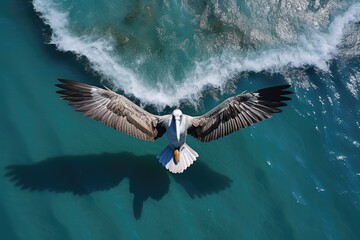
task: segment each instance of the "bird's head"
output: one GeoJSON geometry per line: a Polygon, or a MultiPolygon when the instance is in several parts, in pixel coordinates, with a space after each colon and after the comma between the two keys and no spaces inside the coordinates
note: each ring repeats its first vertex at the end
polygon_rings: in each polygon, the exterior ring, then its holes
{"type": "Polygon", "coordinates": [[[180,120],[182,115],[182,111],[179,109],[175,109],[172,114],[175,120],[180,120]]]}
{"type": "Polygon", "coordinates": [[[180,142],[180,126],[182,114],[182,111],[179,109],[175,109],[172,114],[173,115],[173,119],[175,120],[176,133],[178,142],[180,142]]]}

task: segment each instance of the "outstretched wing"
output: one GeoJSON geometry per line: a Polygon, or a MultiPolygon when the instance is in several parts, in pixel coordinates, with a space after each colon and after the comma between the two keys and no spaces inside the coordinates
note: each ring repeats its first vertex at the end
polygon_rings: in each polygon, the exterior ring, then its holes
{"type": "Polygon", "coordinates": [[[282,85],[273,87],[261,89],[254,92],[243,93],[228,99],[207,113],[201,116],[195,117],[192,120],[192,124],[188,129],[188,133],[201,141],[206,142],[212,141],[258,122],[271,117],[275,113],[283,111],[277,107],[287,106],[287,104],[283,102],[291,99],[291,98],[284,96],[293,92],[284,90],[290,87],[290,85],[282,85]]]}
{"type": "Polygon", "coordinates": [[[110,90],[107,90],[93,86],[78,82],[62,79],[58,79],[62,84],[56,84],[56,86],[63,89],[56,92],[62,95],[61,98],[68,101],[69,105],[73,106],[75,110],[81,112],[85,115],[95,120],[100,121],[122,132],[140,139],[152,141],[160,137],[164,134],[165,130],[161,123],[163,117],[155,115],[149,113],[132,102],[125,97],[118,94],[110,90]]]}

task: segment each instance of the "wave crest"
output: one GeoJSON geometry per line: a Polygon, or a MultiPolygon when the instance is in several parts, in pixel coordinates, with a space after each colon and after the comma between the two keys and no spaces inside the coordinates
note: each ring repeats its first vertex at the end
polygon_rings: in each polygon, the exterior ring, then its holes
{"type": "Polygon", "coordinates": [[[96,37],[92,35],[76,35],[70,31],[69,14],[58,10],[58,6],[50,0],[33,0],[34,8],[41,16],[45,23],[51,27],[52,31],[51,43],[56,45],[59,50],[72,52],[80,56],[84,56],[89,60],[91,67],[101,75],[103,80],[108,81],[116,88],[121,89],[127,94],[132,95],[139,99],[142,104],[151,104],[160,109],[179,105],[181,101],[185,100],[196,106],[203,90],[210,86],[223,91],[228,80],[232,79],[242,72],[252,71],[257,72],[265,71],[274,72],[281,72],[291,68],[299,68],[310,65],[314,66],[324,71],[328,71],[328,61],[334,57],[338,46],[341,42],[344,35],[348,30],[349,23],[360,22],[360,4],[354,4],[343,14],[332,21],[325,33],[313,28],[307,28],[305,33],[298,36],[295,44],[283,44],[277,47],[263,48],[250,51],[237,51],[233,49],[224,50],[217,54],[212,54],[202,60],[194,60],[194,66],[187,70],[182,81],[178,82],[174,80],[173,76],[165,71],[164,77],[166,81],[161,81],[154,84],[150,84],[143,81],[144,76],[135,70],[126,66],[120,56],[116,53],[114,40],[109,36],[96,37]]]}

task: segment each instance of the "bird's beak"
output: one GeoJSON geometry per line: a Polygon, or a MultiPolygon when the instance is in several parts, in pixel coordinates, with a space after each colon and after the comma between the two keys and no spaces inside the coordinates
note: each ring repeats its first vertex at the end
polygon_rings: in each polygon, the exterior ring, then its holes
{"type": "Polygon", "coordinates": [[[180,119],[175,119],[176,129],[176,134],[178,142],[180,142],[180,119]]]}

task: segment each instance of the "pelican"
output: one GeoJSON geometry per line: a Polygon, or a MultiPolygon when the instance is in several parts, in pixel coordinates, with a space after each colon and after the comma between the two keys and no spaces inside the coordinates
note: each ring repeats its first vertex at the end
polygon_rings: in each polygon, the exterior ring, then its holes
{"type": "Polygon", "coordinates": [[[157,156],[161,164],[172,173],[181,173],[191,165],[196,160],[199,155],[185,142],[188,134],[203,142],[209,142],[225,136],[236,131],[271,117],[275,113],[282,112],[279,108],[288,105],[283,102],[292,99],[284,95],[291,94],[293,92],[285,90],[291,85],[283,85],[265,88],[250,92],[244,92],[240,94],[229,98],[205,114],[200,116],[191,116],[183,114],[181,110],[177,108],[170,114],[161,116],[152,114],[138,106],[125,97],[107,88],[105,89],[74,81],[62,79],[58,79],[61,83],[55,85],[62,89],[56,92],[61,95],[61,99],[65,100],[78,111],[83,113],[86,116],[103,123],[117,130],[142,140],[153,141],[161,137],[165,134],[168,139],[168,144],[157,156]]]}

